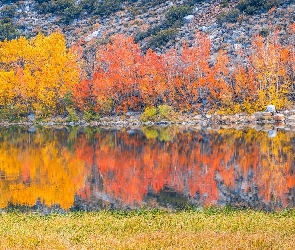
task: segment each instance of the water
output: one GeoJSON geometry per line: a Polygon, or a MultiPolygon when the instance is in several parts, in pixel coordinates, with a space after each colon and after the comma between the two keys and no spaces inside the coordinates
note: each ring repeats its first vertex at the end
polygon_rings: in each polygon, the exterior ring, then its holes
{"type": "Polygon", "coordinates": [[[252,129],[240,130],[231,129],[214,131],[210,130],[180,129],[176,127],[131,129],[76,128],[40,128],[10,127],[0,129],[0,209],[13,208],[48,211],[117,209],[158,208],[180,209],[188,207],[221,206],[229,205],[237,207],[271,210],[278,210],[295,207],[295,133],[288,131],[272,131],[271,133],[252,129]]]}

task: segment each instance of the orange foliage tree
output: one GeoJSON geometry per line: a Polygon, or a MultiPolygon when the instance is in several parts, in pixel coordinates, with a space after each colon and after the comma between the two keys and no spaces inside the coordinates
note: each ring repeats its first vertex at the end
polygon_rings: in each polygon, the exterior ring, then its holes
{"type": "Polygon", "coordinates": [[[228,74],[227,63],[228,65],[228,59],[225,52],[220,52],[212,66],[210,64],[210,56],[211,43],[209,38],[201,34],[197,34],[195,46],[191,47],[184,45],[180,51],[171,48],[167,53],[160,55],[149,49],[144,55],[141,51],[138,44],[135,44],[133,38],[120,35],[114,36],[109,44],[101,46],[97,52],[97,63],[93,78],[88,81],[83,81],[77,85],[74,94],[75,99],[80,108],[91,102],[95,110],[103,113],[107,113],[114,110],[118,112],[130,110],[141,110],[147,106],[157,106],[164,103],[171,105],[180,110],[192,110],[197,108],[201,99],[208,99],[211,104],[221,102],[226,96],[228,89],[225,78],[228,74]]]}

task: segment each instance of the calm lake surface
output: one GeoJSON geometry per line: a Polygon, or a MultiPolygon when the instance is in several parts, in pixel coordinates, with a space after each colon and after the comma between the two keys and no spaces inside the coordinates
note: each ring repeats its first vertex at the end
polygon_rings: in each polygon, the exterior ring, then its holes
{"type": "Polygon", "coordinates": [[[134,209],[139,207],[154,208],[162,207],[176,209],[188,207],[218,206],[228,205],[268,210],[278,210],[289,207],[295,208],[295,133],[288,131],[265,132],[252,129],[240,130],[229,129],[211,130],[182,129],[175,127],[158,128],[126,129],[80,128],[76,127],[60,128],[49,128],[1,127],[0,132],[0,209],[13,208],[48,211],[58,210],[134,209]]]}

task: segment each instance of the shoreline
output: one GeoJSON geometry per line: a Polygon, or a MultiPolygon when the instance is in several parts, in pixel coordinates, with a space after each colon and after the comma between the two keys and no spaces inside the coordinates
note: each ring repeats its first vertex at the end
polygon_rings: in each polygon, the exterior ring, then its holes
{"type": "Polygon", "coordinates": [[[167,127],[165,126],[194,127],[200,129],[234,128],[238,129],[249,128],[257,128],[258,130],[265,129],[269,130],[276,129],[295,130],[295,110],[287,110],[273,114],[269,112],[257,112],[251,115],[242,114],[228,115],[209,114],[197,115],[179,115],[175,118],[171,119],[160,119],[152,121],[147,121],[143,122],[140,118],[142,113],[129,112],[123,116],[116,115],[103,117],[98,120],[92,121],[86,121],[82,119],[78,121],[68,121],[67,118],[56,117],[41,121],[27,117],[25,120],[13,122],[7,121],[0,121],[0,127],[21,126],[43,126],[47,127],[62,126],[96,127],[116,127],[120,128],[141,127],[150,127],[154,126],[167,127]]]}

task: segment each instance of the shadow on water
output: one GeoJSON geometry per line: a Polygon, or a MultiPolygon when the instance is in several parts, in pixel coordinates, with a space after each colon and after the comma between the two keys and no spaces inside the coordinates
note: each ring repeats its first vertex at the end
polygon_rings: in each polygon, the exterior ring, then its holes
{"type": "Polygon", "coordinates": [[[45,213],[67,211],[89,211],[106,209],[113,210],[118,209],[155,208],[184,209],[188,207],[212,206],[228,206],[259,209],[269,211],[295,207],[295,133],[288,131],[271,130],[267,131],[257,131],[253,129],[238,130],[232,129],[207,130],[187,129],[176,127],[144,127],[140,129],[117,129],[66,127],[55,128],[35,127],[1,127],[0,132],[0,208],[8,210],[37,211],[45,213]]]}

